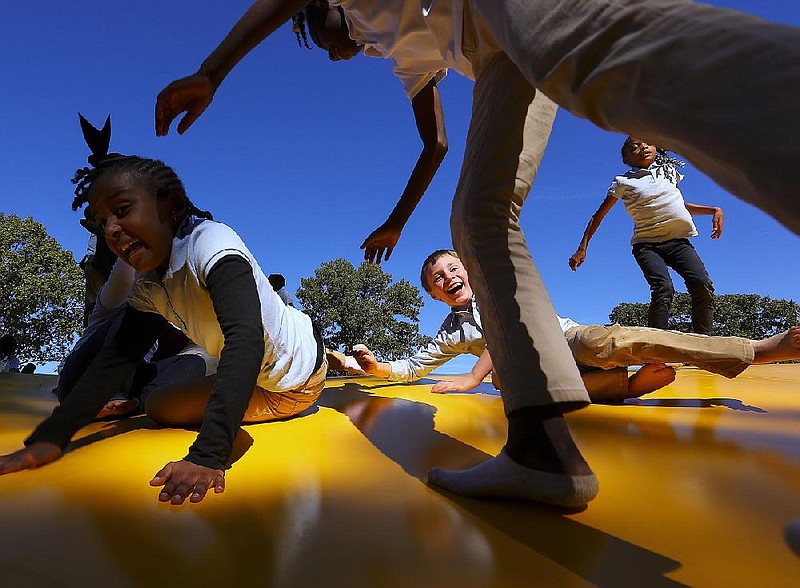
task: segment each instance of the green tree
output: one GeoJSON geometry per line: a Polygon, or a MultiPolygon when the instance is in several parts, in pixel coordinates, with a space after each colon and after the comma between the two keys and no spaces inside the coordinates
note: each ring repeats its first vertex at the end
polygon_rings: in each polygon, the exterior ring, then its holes
{"type": "Polygon", "coordinates": [[[356,269],[348,260],[339,258],[322,264],[315,272],[313,277],[301,279],[301,284],[296,293],[298,301],[320,330],[327,347],[347,352],[357,343],[363,343],[382,357],[389,360],[407,356],[428,342],[429,338],[419,333],[418,320],[423,301],[420,290],[404,279],[392,284],[392,277],[377,264],[363,263],[356,269]]]}
{"type": "MultiPolygon", "coordinates": [[[[728,336],[738,336],[753,339],[761,339],[781,332],[794,325],[800,324],[800,305],[792,300],[774,299],[756,294],[727,294],[714,297],[715,305],[713,329],[715,335],[728,336]]],[[[611,322],[631,326],[647,326],[648,304],[623,302],[614,307],[609,317],[611,322]]],[[[674,299],[668,324],[670,329],[691,333],[691,299],[688,293],[677,293],[674,299]]]]}
{"type": "Polygon", "coordinates": [[[44,227],[30,217],[23,219],[17,216],[0,213],[0,334],[11,333],[16,337],[18,344],[17,354],[22,361],[44,362],[61,360],[82,327],[84,284],[82,272],[69,251],[65,251],[46,231],[44,227]]]}

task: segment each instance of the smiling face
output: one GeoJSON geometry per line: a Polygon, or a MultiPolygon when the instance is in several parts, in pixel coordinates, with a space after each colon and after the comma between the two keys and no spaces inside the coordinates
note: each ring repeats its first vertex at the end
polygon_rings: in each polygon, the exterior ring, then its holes
{"type": "Polygon", "coordinates": [[[342,9],[337,6],[332,7],[323,2],[320,9],[309,12],[307,24],[309,33],[313,42],[322,49],[328,52],[331,61],[348,60],[360,53],[363,47],[351,39],[342,9]]]}
{"type": "Polygon", "coordinates": [[[445,254],[426,267],[426,274],[429,294],[435,299],[444,302],[453,308],[464,308],[469,307],[473,294],[469,281],[467,272],[459,258],[449,254],[445,254]]]}
{"type": "Polygon", "coordinates": [[[106,241],[110,249],[125,262],[140,272],[147,272],[168,267],[174,233],[180,216],[180,204],[170,197],[158,197],[154,188],[134,172],[109,170],[94,181],[88,196],[89,204],[96,221],[104,227],[106,241]]]}
{"type": "Polygon", "coordinates": [[[656,157],[657,153],[656,147],[633,137],[628,137],[623,146],[622,150],[623,162],[633,167],[642,168],[647,168],[653,163],[656,157]]]}

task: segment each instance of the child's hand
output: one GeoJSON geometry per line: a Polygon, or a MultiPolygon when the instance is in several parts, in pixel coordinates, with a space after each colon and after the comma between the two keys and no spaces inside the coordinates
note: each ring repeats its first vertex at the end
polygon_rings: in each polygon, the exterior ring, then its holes
{"type": "Polygon", "coordinates": [[[722,235],[724,222],[724,214],[721,208],[717,207],[713,215],[712,222],[712,228],[711,239],[718,239],[722,235]]]}
{"type": "Polygon", "coordinates": [[[158,497],[159,501],[177,505],[182,504],[187,497],[194,503],[202,501],[209,489],[213,487],[216,494],[224,492],[225,486],[225,476],[223,471],[194,464],[185,460],[170,462],[155,475],[153,479],[149,482],[151,486],[164,486],[158,497]]]}
{"type": "Polygon", "coordinates": [[[468,374],[449,381],[442,381],[435,384],[431,387],[431,392],[439,394],[449,392],[463,392],[471,390],[477,387],[481,382],[476,380],[471,374],[468,374]]]}
{"type": "Polygon", "coordinates": [[[384,224],[376,229],[365,239],[360,248],[365,251],[364,256],[364,260],[372,263],[381,263],[382,258],[388,261],[401,235],[401,229],[384,224]]]}
{"type": "Polygon", "coordinates": [[[0,456],[0,475],[28,469],[36,468],[56,460],[62,456],[62,451],[60,447],[54,444],[46,442],[36,442],[25,448],[7,455],[0,456]]]}
{"type": "Polygon", "coordinates": [[[212,101],[216,89],[210,78],[201,72],[198,72],[189,76],[173,81],[161,91],[157,97],[155,112],[155,128],[157,136],[166,136],[173,120],[182,112],[187,112],[177,126],[177,132],[182,135],[204,111],[212,101]]]}
{"type": "Polygon", "coordinates": [[[570,257],[568,262],[570,267],[572,271],[576,271],[578,267],[582,265],[585,260],[586,256],[586,252],[579,249],[570,257]]]}
{"type": "Polygon", "coordinates": [[[365,345],[358,344],[353,347],[353,354],[357,363],[364,372],[368,373],[373,373],[377,368],[378,361],[372,352],[365,345]]]}

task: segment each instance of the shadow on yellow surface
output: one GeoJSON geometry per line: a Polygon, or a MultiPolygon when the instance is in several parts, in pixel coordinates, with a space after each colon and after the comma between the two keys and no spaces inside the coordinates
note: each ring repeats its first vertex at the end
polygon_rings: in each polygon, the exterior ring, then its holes
{"type": "MultiPolygon", "coordinates": [[[[184,456],[195,432],[157,427],[146,416],[92,424],[81,431],[61,460],[40,469],[0,477],[0,583],[3,587],[92,585],[139,586],[168,582],[188,586],[450,586],[793,586],[800,575],[800,560],[784,543],[784,529],[800,512],[800,366],[753,366],[734,381],[684,367],[673,384],[655,394],[618,406],[593,406],[569,415],[570,428],[601,481],[601,495],[583,512],[566,512],[522,502],[466,499],[430,488],[423,482],[429,467],[463,468],[495,455],[504,444],[506,429],[500,398],[490,394],[432,395],[427,385],[392,384],[369,378],[332,379],[317,406],[299,419],[244,427],[237,440],[238,460],[228,472],[226,493],[178,507],[159,503],[147,480],[168,461],[184,456]]],[[[0,375],[0,453],[12,452],[54,405],[52,376],[5,374],[0,375]]]]}

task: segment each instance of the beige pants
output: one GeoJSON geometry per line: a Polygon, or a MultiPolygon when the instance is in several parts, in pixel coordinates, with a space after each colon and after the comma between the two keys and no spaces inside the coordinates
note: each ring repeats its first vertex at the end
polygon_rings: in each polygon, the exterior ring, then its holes
{"type": "Polygon", "coordinates": [[[796,232],[800,232],[800,204],[792,167],[800,160],[800,123],[795,96],[800,96],[800,31],[737,13],[681,0],[465,0],[464,47],[476,76],[472,116],[462,169],[450,219],[453,242],[465,265],[477,297],[494,365],[502,382],[505,411],[554,403],[585,403],[589,400],[518,222],[520,211],[534,178],[552,126],[555,108],[534,89],[534,85],[563,107],[605,128],[631,134],[682,154],[726,189],[768,212],[796,232]]]}
{"type": "Polygon", "coordinates": [[[324,387],[328,367],[327,360],[324,358],[320,367],[300,389],[288,391],[269,391],[256,386],[243,419],[243,423],[256,423],[282,419],[297,415],[311,406],[319,397],[324,387]]]}
{"type": "Polygon", "coordinates": [[[613,368],[652,363],[686,363],[729,378],[737,376],[753,362],[754,350],[750,341],[746,338],[710,336],[644,327],[580,325],[567,330],[565,336],[575,361],[580,365],[608,370],[613,368]]]}

